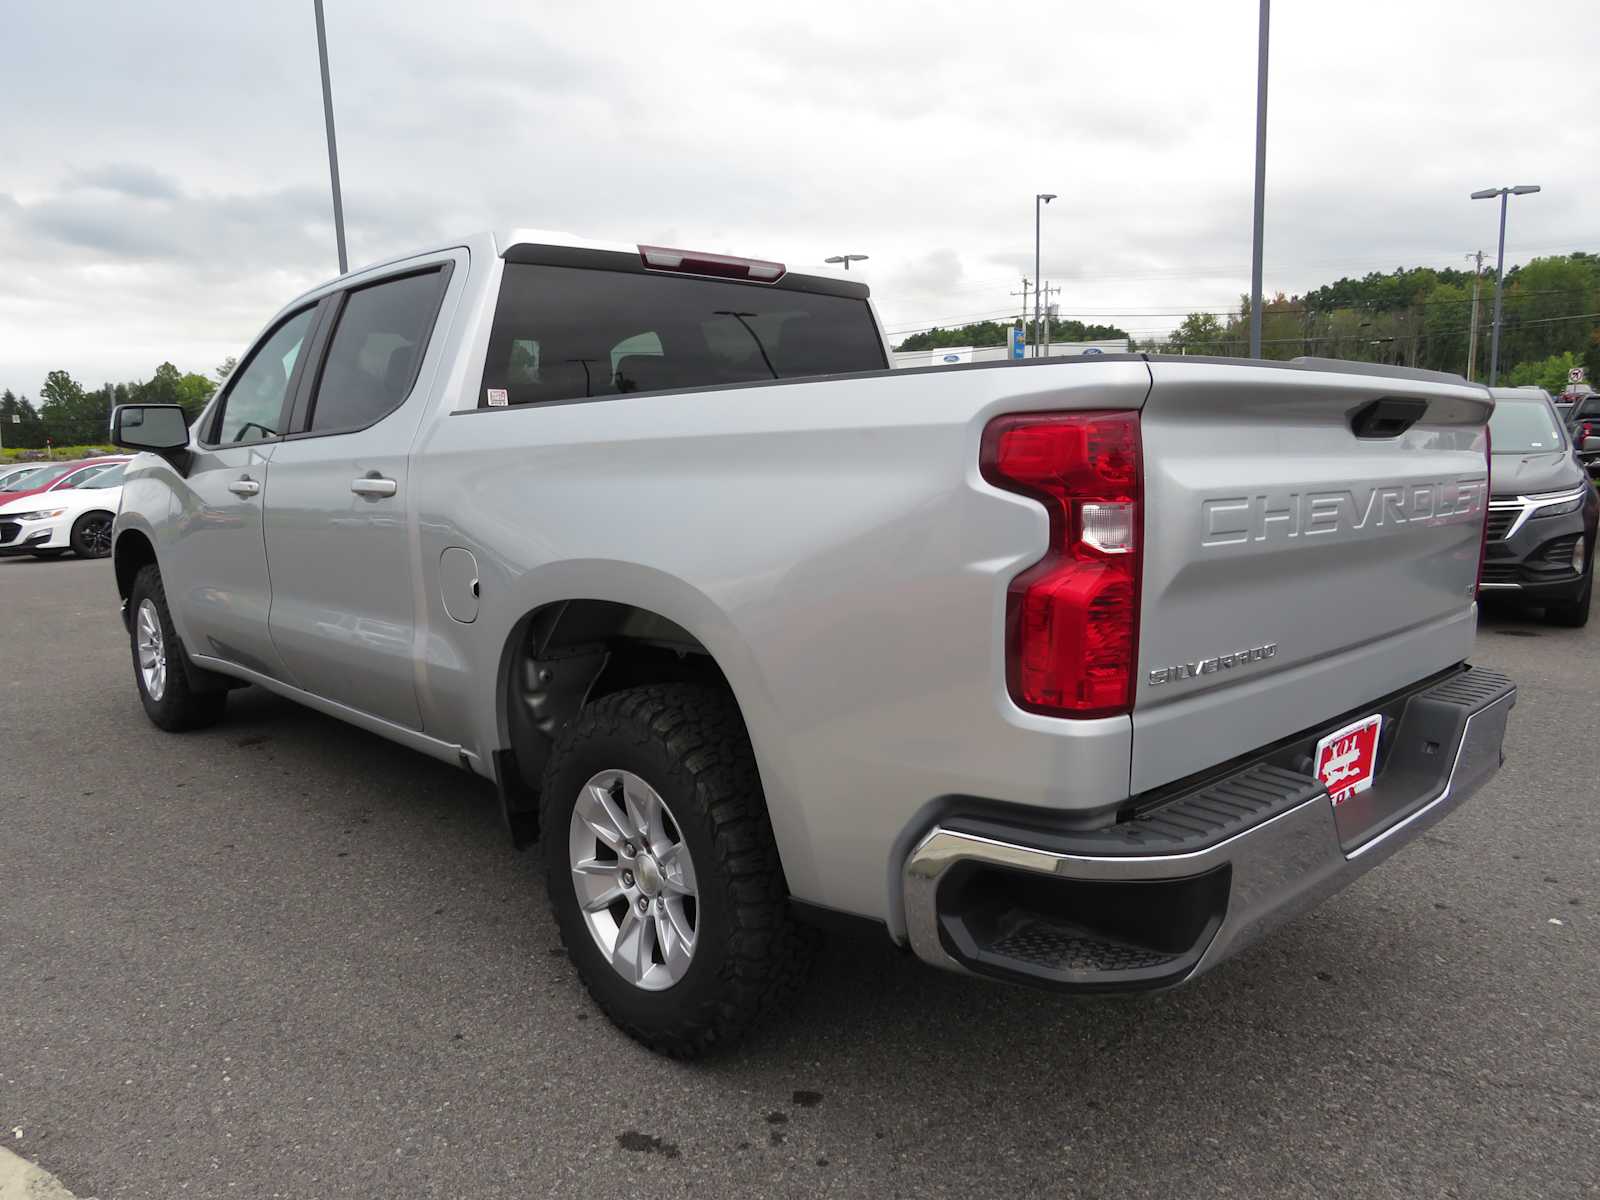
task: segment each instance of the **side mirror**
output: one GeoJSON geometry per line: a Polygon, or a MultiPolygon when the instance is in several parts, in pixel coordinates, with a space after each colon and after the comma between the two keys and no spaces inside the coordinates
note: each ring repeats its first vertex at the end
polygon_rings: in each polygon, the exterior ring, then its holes
{"type": "Polygon", "coordinates": [[[1600,436],[1591,436],[1584,439],[1581,446],[1582,453],[1600,453],[1600,436]]]}
{"type": "Polygon", "coordinates": [[[169,453],[186,449],[190,440],[185,413],[181,406],[164,404],[146,405],[117,405],[111,416],[110,438],[116,446],[129,450],[169,453]]]}

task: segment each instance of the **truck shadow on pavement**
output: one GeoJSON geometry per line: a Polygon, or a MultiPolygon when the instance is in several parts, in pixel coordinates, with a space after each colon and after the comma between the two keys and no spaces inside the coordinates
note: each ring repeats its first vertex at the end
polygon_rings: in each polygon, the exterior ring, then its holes
{"type": "MultiPolygon", "coordinates": [[[[1382,885],[1382,871],[1273,935],[1212,975],[1175,992],[1141,997],[1067,997],[947,974],[924,966],[885,940],[836,936],[826,944],[814,980],[793,1005],[736,1050],[687,1069],[743,1085],[782,1078],[803,1091],[812,1076],[799,1065],[826,1061],[825,1075],[845,1078],[875,1105],[996,1103],[1017,1113],[1070,1078],[1075,1094],[1105,1098],[1134,1087],[1179,1084],[1199,1103],[1210,1080],[1251,1060],[1281,1082],[1301,1066],[1357,1054],[1386,1059],[1397,1031],[1465,1017],[1448,963],[1461,953],[1455,929],[1468,920],[1437,895],[1422,899],[1382,885]],[[1001,1066],[1021,1056],[1029,1061],[1026,1084],[1001,1066]]],[[[234,695],[227,722],[208,735],[289,780],[272,798],[310,826],[297,841],[328,830],[332,857],[365,860],[323,880],[337,910],[382,921],[390,938],[435,940],[428,909],[375,910],[351,889],[376,881],[427,878],[427,892],[457,897],[451,937],[464,938],[481,968],[527,995],[540,1024],[581,1025],[623,1061],[683,1071],[651,1056],[609,1027],[589,1002],[562,952],[545,904],[540,851],[517,854],[504,840],[492,788],[485,782],[253,688],[234,695]]],[[[1419,866],[1454,847],[1448,826],[1395,861],[1419,866]]],[[[411,995],[407,1003],[427,1005],[428,995],[411,995]]],[[[452,1020],[444,1011],[415,1019],[452,1020]]]]}

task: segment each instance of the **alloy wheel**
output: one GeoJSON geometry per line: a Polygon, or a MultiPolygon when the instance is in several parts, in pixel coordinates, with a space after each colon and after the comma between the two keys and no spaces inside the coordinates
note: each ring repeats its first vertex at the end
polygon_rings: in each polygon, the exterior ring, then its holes
{"type": "Polygon", "coordinates": [[[164,637],[161,622],[153,601],[147,598],[140,605],[136,615],[135,636],[139,668],[145,690],[151,700],[159,703],[164,694],[168,668],[164,637]]]}
{"type": "Polygon", "coordinates": [[[631,772],[613,769],[596,773],[582,788],[574,806],[569,826],[569,861],[572,881],[586,927],[599,950],[618,974],[642,990],[656,991],[671,987],[685,976],[693,959],[698,931],[699,906],[696,873],[682,830],[664,800],[643,778],[631,772]]]}
{"type": "Polygon", "coordinates": [[[95,517],[84,522],[80,529],[82,542],[91,557],[103,557],[110,553],[112,546],[113,521],[106,517],[95,517]]]}

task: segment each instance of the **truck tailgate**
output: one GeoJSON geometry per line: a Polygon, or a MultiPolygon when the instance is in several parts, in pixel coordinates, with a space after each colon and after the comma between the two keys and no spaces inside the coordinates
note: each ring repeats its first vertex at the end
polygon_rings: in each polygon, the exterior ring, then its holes
{"type": "Polygon", "coordinates": [[[1487,491],[1485,423],[1493,405],[1484,389],[1435,377],[1367,374],[1330,365],[1252,365],[1153,360],[1153,387],[1141,416],[1145,477],[1144,552],[1131,788],[1143,792],[1333,719],[1468,657],[1475,632],[1475,588],[1487,491]]]}

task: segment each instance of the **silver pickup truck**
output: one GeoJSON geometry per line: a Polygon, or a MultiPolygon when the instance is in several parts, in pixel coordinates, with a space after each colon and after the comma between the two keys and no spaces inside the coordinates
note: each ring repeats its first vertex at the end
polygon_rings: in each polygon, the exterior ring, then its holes
{"type": "Polygon", "coordinates": [[[825,924],[869,926],[934,966],[1068,991],[1136,991],[1182,984],[1371,867],[1477,789],[1497,770],[1514,688],[1504,676],[1470,666],[1487,505],[1487,391],[1450,376],[1326,361],[1275,363],[1128,355],[894,371],[863,284],[765,261],[523,232],[477,237],[345,275],[298,298],[273,319],[192,429],[175,407],[123,406],[113,414],[114,441],[142,453],[128,469],[113,551],[139,695],[151,721],[174,732],[216,722],[233,687],[258,685],[494,782],[512,840],[542,843],[550,904],[568,952],[595,1000],[617,1024],[654,1049],[685,1057],[730,1042],[794,988],[825,924]]]}

